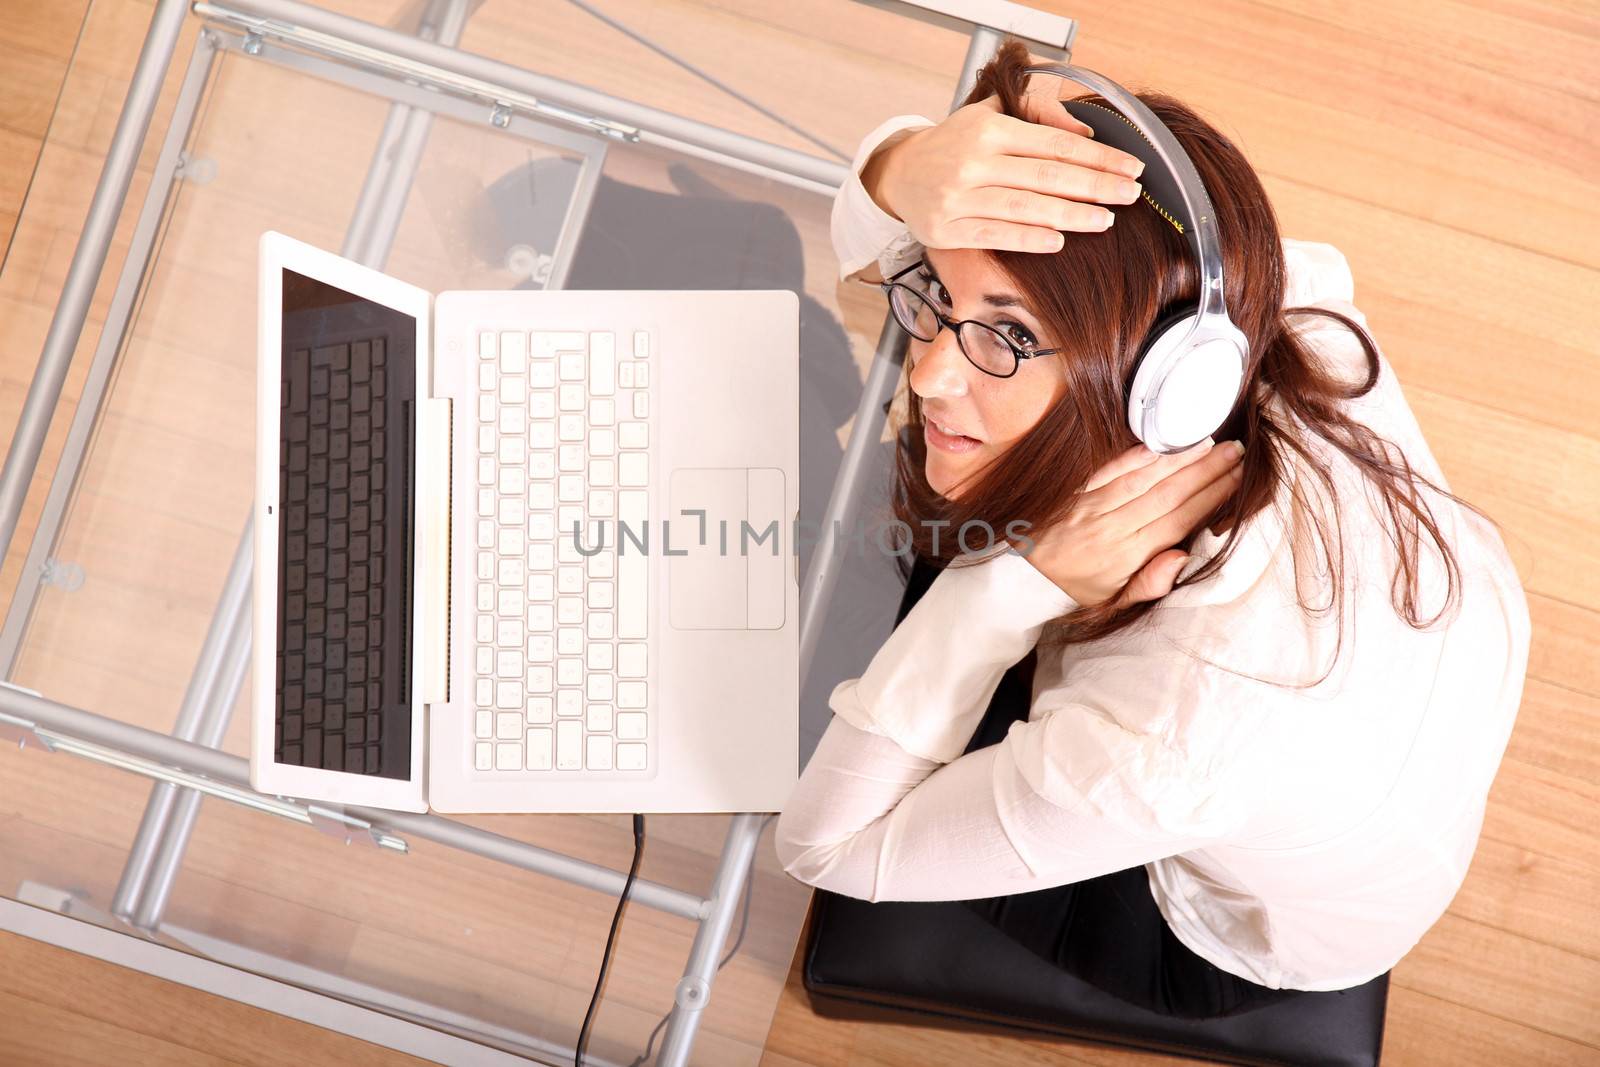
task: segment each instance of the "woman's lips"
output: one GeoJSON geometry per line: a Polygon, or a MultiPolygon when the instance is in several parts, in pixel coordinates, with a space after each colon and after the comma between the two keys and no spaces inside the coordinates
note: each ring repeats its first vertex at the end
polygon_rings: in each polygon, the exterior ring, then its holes
{"type": "Polygon", "coordinates": [[[965,453],[978,448],[981,442],[971,437],[958,435],[949,435],[940,430],[931,419],[925,419],[925,437],[928,442],[941,450],[953,453],[965,453]]]}

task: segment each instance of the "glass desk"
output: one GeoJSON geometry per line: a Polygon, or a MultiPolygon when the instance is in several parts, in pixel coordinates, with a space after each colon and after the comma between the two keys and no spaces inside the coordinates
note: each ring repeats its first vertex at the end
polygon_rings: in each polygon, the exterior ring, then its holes
{"type": "MultiPolygon", "coordinates": [[[[126,942],[191,966],[184,980],[260,1004],[273,987],[300,996],[274,1008],[444,1062],[571,1062],[633,845],[628,815],[450,817],[322,810],[248,791],[249,507],[253,481],[257,237],[269,228],[342,253],[424,288],[789,288],[801,295],[803,523],[881,510],[889,465],[883,424],[904,343],[875,289],[840,285],[828,232],[830,201],[862,134],[891,112],[939,115],[999,40],[996,33],[899,5],[826,4],[828,19],[786,3],[634,8],[618,23],[578,3],[450,2],[155,4],[97,0],[89,10],[0,279],[10,380],[55,374],[65,389],[48,431],[25,411],[14,438],[43,452],[5,563],[0,736],[25,742],[0,751],[0,927],[79,919],[105,933],[91,950],[128,961],[126,942]],[[863,108],[864,85],[887,102],[863,108]]],[[[773,818],[759,815],[650,815],[640,873],[621,925],[585,1062],[630,1065],[651,1045],[660,1063],[758,1064],[805,918],[811,890],[783,873],[772,848],[773,818]]],[[[812,645],[801,708],[802,759],[825,729],[832,686],[859,673],[892,622],[902,588],[891,556],[863,554],[813,569],[828,544],[799,546],[812,645]]],[[[1071,21],[991,2],[1042,20],[1036,53],[1065,59],[1071,21]]]]}

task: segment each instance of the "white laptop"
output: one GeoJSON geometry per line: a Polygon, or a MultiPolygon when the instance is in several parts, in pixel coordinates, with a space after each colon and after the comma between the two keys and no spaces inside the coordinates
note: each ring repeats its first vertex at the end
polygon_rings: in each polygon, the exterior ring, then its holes
{"type": "Polygon", "coordinates": [[[793,537],[798,518],[798,296],[783,291],[427,291],[270,230],[260,237],[258,427],[251,782],[258,791],[337,803],[447,812],[780,812],[798,776],[798,579],[793,537]]]}

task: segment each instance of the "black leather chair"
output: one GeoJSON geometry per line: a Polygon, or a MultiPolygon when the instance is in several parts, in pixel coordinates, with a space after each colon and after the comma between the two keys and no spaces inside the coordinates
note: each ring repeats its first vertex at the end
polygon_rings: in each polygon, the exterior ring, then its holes
{"type": "MultiPolygon", "coordinates": [[[[1167,1016],[1121,1000],[1046,962],[956,902],[867,902],[818,889],[814,895],[804,956],[803,981],[813,1010],[823,1017],[905,1022],[957,1030],[975,1030],[997,1026],[1034,1037],[1048,1035],[1242,1065],[1305,1065],[1319,1067],[1372,1067],[1380,1061],[1389,979],[1388,972],[1356,988],[1308,993],[1231,1016],[1198,1020],[1167,1016]]],[[[930,585],[935,572],[919,559],[910,579],[896,624],[930,585]]]]}

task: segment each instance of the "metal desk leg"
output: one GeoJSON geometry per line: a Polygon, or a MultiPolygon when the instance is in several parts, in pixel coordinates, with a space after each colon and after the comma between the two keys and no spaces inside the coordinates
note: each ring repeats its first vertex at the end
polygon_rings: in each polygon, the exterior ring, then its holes
{"type": "Polygon", "coordinates": [[[0,559],[6,557],[96,285],[102,271],[120,212],[188,9],[186,0],[158,0],[84,227],[33,378],[0,477],[0,559]]]}
{"type": "Polygon", "coordinates": [[[688,964],[676,990],[674,1007],[664,1035],[658,1063],[662,1067],[681,1067],[686,1063],[701,1016],[710,998],[712,984],[737,904],[752,865],[756,847],[766,820],[765,815],[744,813],[732,816],[710,895],[710,910],[700,924],[691,948],[688,964]]]}

